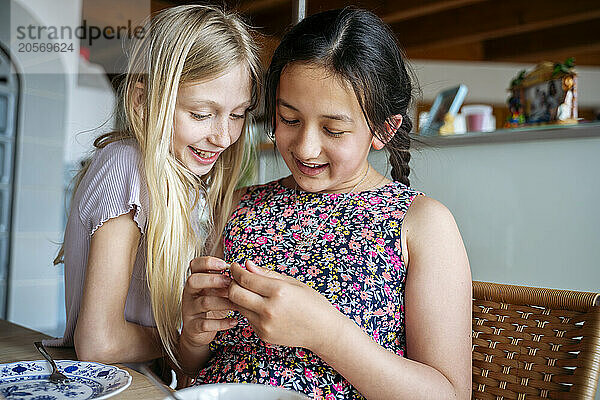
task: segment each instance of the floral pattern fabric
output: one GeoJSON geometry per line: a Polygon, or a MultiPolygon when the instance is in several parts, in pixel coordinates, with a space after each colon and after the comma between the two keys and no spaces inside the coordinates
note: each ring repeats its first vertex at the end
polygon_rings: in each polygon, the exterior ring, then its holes
{"type": "MultiPolygon", "coordinates": [[[[325,297],[341,312],[352,320],[383,347],[401,356],[405,354],[404,303],[404,287],[406,272],[401,250],[401,229],[404,216],[414,198],[420,193],[398,182],[392,182],[376,189],[357,193],[335,194],[302,192],[284,187],[278,180],[264,185],[249,187],[224,230],[224,253],[226,261],[244,264],[249,258],[258,265],[295,278],[316,290],[325,297]],[[309,240],[313,243],[300,248],[297,243],[309,240]]],[[[245,317],[235,313],[239,323],[233,328],[219,333],[211,344],[212,357],[196,379],[197,384],[227,382],[259,383],[283,387],[305,393],[314,399],[363,399],[362,395],[339,374],[316,355],[307,349],[272,345],[260,340],[245,317]]]]}

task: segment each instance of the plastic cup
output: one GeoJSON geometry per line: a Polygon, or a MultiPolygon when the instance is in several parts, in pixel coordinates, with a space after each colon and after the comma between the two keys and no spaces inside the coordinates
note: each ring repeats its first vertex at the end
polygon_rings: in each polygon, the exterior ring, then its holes
{"type": "Polygon", "coordinates": [[[492,112],[492,107],[487,105],[470,105],[462,107],[462,113],[465,115],[467,131],[472,132],[481,132],[487,129],[492,112]]]}

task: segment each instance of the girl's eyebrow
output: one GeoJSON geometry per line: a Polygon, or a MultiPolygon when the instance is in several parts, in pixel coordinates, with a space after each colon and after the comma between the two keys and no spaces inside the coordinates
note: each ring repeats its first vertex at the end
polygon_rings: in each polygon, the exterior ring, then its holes
{"type": "MultiPolygon", "coordinates": [[[[323,118],[330,119],[338,121],[353,123],[354,122],[352,118],[345,114],[330,114],[326,115],[322,115],[319,117],[323,118]]],[[[297,112],[300,112],[297,108],[291,105],[284,100],[280,99],[277,99],[277,104],[284,107],[288,108],[297,112]]]]}
{"type": "MultiPolygon", "coordinates": [[[[215,108],[219,109],[223,106],[222,105],[212,100],[200,99],[196,98],[189,99],[189,105],[204,106],[211,106],[215,108]]],[[[241,103],[233,108],[233,109],[244,108],[248,108],[252,102],[249,100],[246,101],[241,103]]]]}

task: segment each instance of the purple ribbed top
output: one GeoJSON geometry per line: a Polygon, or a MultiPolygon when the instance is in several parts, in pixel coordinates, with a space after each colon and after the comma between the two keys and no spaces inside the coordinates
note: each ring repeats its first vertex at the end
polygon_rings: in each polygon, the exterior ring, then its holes
{"type": "Polygon", "coordinates": [[[73,198],[64,237],[65,249],[64,259],[65,263],[65,297],[67,318],[65,331],[63,337],[44,341],[45,346],[73,346],[74,332],[81,302],[91,236],[107,220],[135,210],[134,220],[142,233],[129,286],[124,313],[127,321],[146,326],[155,326],[145,274],[146,256],[145,231],[149,208],[147,188],[142,168],[141,156],[137,142],[131,139],[111,143],[95,152],[92,161],[73,198]]]}

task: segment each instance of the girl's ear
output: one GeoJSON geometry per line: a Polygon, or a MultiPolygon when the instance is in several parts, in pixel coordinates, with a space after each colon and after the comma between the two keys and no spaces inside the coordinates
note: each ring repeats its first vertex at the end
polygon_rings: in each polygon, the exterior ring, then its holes
{"type": "Polygon", "coordinates": [[[143,119],[143,106],[144,100],[145,88],[144,84],[140,82],[136,82],[134,88],[132,95],[132,102],[135,110],[139,117],[143,119]]]}
{"type": "Polygon", "coordinates": [[[386,142],[384,142],[375,136],[373,138],[372,145],[375,150],[380,150],[384,148],[385,144],[391,140],[395,134],[402,124],[403,118],[401,114],[397,114],[388,118],[385,123],[385,128],[384,137],[386,138],[386,142]]]}

